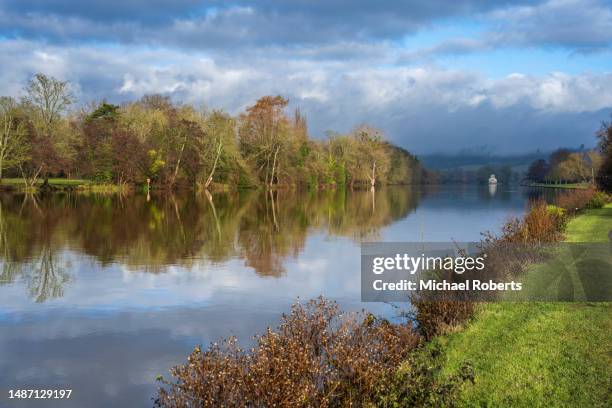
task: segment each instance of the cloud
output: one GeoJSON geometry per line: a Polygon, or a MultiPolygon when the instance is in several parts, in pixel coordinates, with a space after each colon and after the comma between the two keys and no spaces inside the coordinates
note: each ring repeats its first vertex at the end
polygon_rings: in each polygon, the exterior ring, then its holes
{"type": "MultiPolygon", "coordinates": [[[[552,148],[561,144],[592,143],[592,133],[612,105],[610,71],[569,73],[559,65],[558,72],[534,74],[523,70],[511,75],[492,77],[483,74],[480,66],[457,69],[442,61],[439,56],[483,55],[507,48],[544,50],[554,46],[580,55],[588,69],[588,52],[606,50],[612,37],[612,13],[602,0],[552,0],[541,2],[442,2],[298,1],[288,2],[271,0],[222,2],[124,0],[114,7],[97,0],[78,5],[70,1],[0,0],[0,88],[3,94],[18,95],[28,78],[40,71],[72,82],[82,103],[105,98],[117,103],[151,93],[165,93],[178,101],[220,107],[237,114],[262,95],[281,94],[291,99],[291,108],[299,106],[308,116],[312,133],[320,137],[328,130],[347,131],[364,120],[384,129],[392,140],[415,151],[452,150],[461,143],[488,144],[508,150],[529,150],[536,139],[542,148],[552,148]]],[[[499,55],[491,63],[501,65],[499,55]]]]}
{"type": "Polygon", "coordinates": [[[89,0],[85,2],[76,2],[72,0],[56,0],[52,1],[42,0],[0,0],[0,8],[12,14],[54,16],[64,18],[77,18],[85,20],[102,22],[131,21],[138,21],[152,25],[163,23],[178,18],[185,18],[202,8],[202,1],[196,0],[124,0],[111,3],[101,0],[89,0]]]}
{"type": "Polygon", "coordinates": [[[446,39],[434,45],[413,50],[404,51],[399,58],[400,62],[411,62],[426,59],[430,59],[443,55],[461,55],[507,48],[556,47],[566,49],[573,53],[585,54],[595,52],[610,52],[612,48],[612,6],[606,2],[593,0],[550,0],[541,4],[533,5],[515,5],[481,14],[479,19],[487,29],[474,37],[462,37],[446,39]]]}
{"type": "Polygon", "coordinates": [[[179,101],[223,108],[235,114],[240,112],[262,95],[281,94],[290,99],[292,108],[299,106],[308,117],[312,133],[320,137],[328,130],[347,131],[361,122],[368,122],[383,129],[392,141],[418,152],[440,150],[453,151],[463,144],[486,144],[504,151],[522,152],[537,147],[551,149],[560,145],[594,144],[593,132],[612,107],[612,95],[605,90],[612,88],[612,73],[590,73],[571,75],[559,72],[542,75],[518,73],[495,79],[472,71],[442,68],[434,65],[415,67],[389,66],[382,64],[356,64],[352,61],[322,61],[303,59],[277,59],[273,57],[217,58],[203,54],[170,49],[135,49],[123,46],[106,48],[50,46],[31,41],[16,40],[0,42],[0,62],[8,74],[0,77],[0,88],[16,96],[29,76],[40,70],[73,82],[81,92],[81,103],[104,98],[117,102],[136,99],[147,93],[164,93],[179,101]]]}
{"type": "Polygon", "coordinates": [[[561,46],[578,51],[590,51],[607,48],[612,45],[612,8],[610,3],[606,1],[586,0],[551,0],[542,4],[531,6],[516,6],[491,12],[490,16],[496,23],[495,33],[491,33],[493,43],[532,46],[536,45],[561,46]]]}
{"type": "Polygon", "coordinates": [[[308,58],[343,58],[348,54],[382,55],[393,49],[404,54],[402,61],[420,60],[441,55],[453,55],[484,51],[501,47],[553,46],[583,53],[609,49],[612,42],[612,10],[605,0],[550,0],[542,2],[475,1],[471,0],[415,2],[382,1],[378,2],[341,0],[326,2],[265,0],[225,2],[217,1],[202,2],[193,0],[164,1],[124,0],[110,7],[106,1],[95,0],[79,4],[68,0],[50,1],[36,0],[0,0],[0,36],[44,41],[53,44],[128,44],[142,46],[178,48],[223,53],[238,51],[283,52],[308,58]],[[476,36],[443,38],[435,44],[414,49],[402,49],[401,42],[406,37],[452,21],[474,21],[484,27],[483,32],[476,36]]]}
{"type": "Polygon", "coordinates": [[[192,0],[164,1],[125,0],[111,6],[105,1],[94,0],[78,4],[67,0],[50,2],[41,0],[0,0],[0,33],[6,36],[35,39],[43,38],[54,43],[75,43],[89,41],[158,45],[202,49],[216,49],[228,47],[265,47],[274,46],[293,47],[356,42],[396,41],[440,19],[491,11],[508,1],[490,1],[485,3],[472,0],[414,2],[380,1],[376,2],[343,0],[326,2],[265,0],[255,1],[236,1],[229,4],[220,1],[198,2],[192,0]]]}

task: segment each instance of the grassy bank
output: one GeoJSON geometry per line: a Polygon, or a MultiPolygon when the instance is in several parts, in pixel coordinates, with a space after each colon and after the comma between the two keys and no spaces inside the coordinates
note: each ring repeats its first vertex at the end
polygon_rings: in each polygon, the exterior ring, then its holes
{"type": "MultiPolygon", "coordinates": [[[[51,178],[47,180],[51,186],[74,186],[72,187],[92,185],[92,181],[81,179],[75,179],[55,178],[51,178]]],[[[1,180],[1,184],[19,187],[25,185],[24,179],[20,178],[5,178],[1,180]]],[[[36,184],[40,186],[45,181],[42,179],[38,179],[36,184]]]]}
{"type": "Polygon", "coordinates": [[[530,187],[537,187],[550,188],[573,189],[586,189],[592,186],[588,183],[555,183],[528,183],[523,186],[530,187]]]}
{"type": "MultiPolygon", "coordinates": [[[[612,332],[612,303],[502,303],[481,305],[474,318],[463,331],[440,337],[435,340],[445,351],[444,372],[449,373],[467,359],[473,366],[475,373],[475,383],[463,385],[459,400],[459,406],[604,406],[611,400],[610,389],[612,365],[612,342],[609,337],[612,332]]],[[[570,221],[566,231],[566,240],[573,242],[608,242],[608,232],[612,227],[612,205],[608,204],[605,208],[588,210],[570,221]]]]}
{"type": "Polygon", "coordinates": [[[602,208],[586,210],[583,214],[570,220],[567,226],[566,233],[566,241],[571,242],[609,242],[608,234],[612,227],[612,204],[608,204],[602,208]]]}
{"type": "MultiPolygon", "coordinates": [[[[75,190],[98,193],[113,193],[121,191],[122,189],[118,184],[109,184],[97,183],[91,180],[79,179],[49,178],[48,181],[49,185],[52,189],[60,191],[67,190],[75,190]]],[[[0,185],[20,191],[30,191],[30,187],[26,187],[26,184],[22,178],[4,178],[0,185]]],[[[40,187],[44,184],[44,179],[38,179],[35,186],[40,187]]],[[[36,191],[36,189],[31,190],[36,191]]]]}

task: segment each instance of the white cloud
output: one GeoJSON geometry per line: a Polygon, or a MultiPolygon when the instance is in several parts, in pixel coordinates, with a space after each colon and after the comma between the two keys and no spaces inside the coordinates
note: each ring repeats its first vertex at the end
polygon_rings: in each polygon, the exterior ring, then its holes
{"type": "MultiPolygon", "coordinates": [[[[537,124],[552,136],[559,133],[554,115],[593,113],[612,107],[612,94],[606,90],[612,88],[612,73],[588,73],[577,75],[556,72],[545,75],[533,75],[518,72],[501,78],[490,78],[476,72],[446,69],[433,65],[406,67],[377,64],[360,64],[359,60],[327,61],[257,57],[233,58],[167,49],[154,49],[130,46],[88,47],[49,46],[38,42],[20,40],[0,41],[0,64],[4,67],[0,82],[3,93],[18,95],[25,81],[35,72],[42,71],[74,82],[82,91],[82,102],[105,98],[115,102],[137,98],[148,93],[166,93],[179,101],[223,108],[236,114],[263,95],[280,94],[289,98],[293,106],[300,106],[308,118],[314,135],[322,135],[325,130],[346,131],[365,120],[385,130],[391,139],[410,148],[412,137],[427,136],[418,148],[429,151],[442,141],[452,137],[470,142],[479,139],[473,134],[489,129],[500,114],[511,109],[532,117],[549,114],[550,122],[537,124]],[[467,118],[478,118],[478,124],[467,118]],[[457,127],[459,121],[466,130],[457,127]]],[[[530,140],[526,138],[523,145],[517,137],[515,147],[524,150],[530,148],[530,140]]],[[[517,117],[508,117],[506,127],[521,126],[517,117]]],[[[565,129],[566,137],[555,144],[570,140],[569,129],[565,129]]],[[[584,122],[576,125],[587,130],[586,118],[584,122]]],[[[605,116],[593,121],[594,128],[605,116]]],[[[593,138],[590,131],[581,138],[593,138]]]]}

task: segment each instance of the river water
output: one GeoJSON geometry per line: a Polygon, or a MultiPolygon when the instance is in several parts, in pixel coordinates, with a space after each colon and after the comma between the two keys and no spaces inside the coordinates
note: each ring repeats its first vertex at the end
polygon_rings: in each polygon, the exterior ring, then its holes
{"type": "MultiPolygon", "coordinates": [[[[49,404],[65,407],[151,406],[156,392],[155,377],[168,374],[168,368],[183,362],[195,346],[235,335],[246,345],[252,335],[278,323],[280,316],[298,299],[305,300],[322,295],[337,300],[345,310],[358,310],[362,308],[390,317],[396,312],[390,304],[360,303],[360,241],[478,241],[483,231],[497,232],[506,218],[523,214],[527,202],[546,192],[500,185],[495,190],[487,186],[389,187],[378,191],[256,192],[205,194],[185,194],[174,196],[55,194],[47,196],[4,194],[0,198],[0,406],[5,406],[9,389],[38,388],[72,388],[71,399],[49,404]]],[[[38,400],[18,401],[14,406],[42,406],[38,400]]]]}

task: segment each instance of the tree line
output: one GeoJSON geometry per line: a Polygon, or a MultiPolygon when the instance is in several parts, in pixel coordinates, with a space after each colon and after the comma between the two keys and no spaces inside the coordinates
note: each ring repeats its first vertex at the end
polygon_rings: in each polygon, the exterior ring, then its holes
{"type": "Polygon", "coordinates": [[[546,183],[595,183],[602,191],[612,192],[612,121],[602,121],[600,128],[596,133],[598,141],[596,148],[587,150],[582,147],[576,152],[569,149],[559,149],[550,154],[547,160],[542,159],[532,162],[528,169],[526,178],[531,181],[546,183]]]}
{"type": "Polygon", "coordinates": [[[488,184],[490,176],[494,175],[499,183],[505,184],[509,184],[518,180],[519,174],[513,171],[511,165],[497,165],[488,164],[475,168],[472,166],[458,167],[450,169],[430,171],[427,174],[427,179],[429,183],[452,184],[488,184]]]}
{"type": "Polygon", "coordinates": [[[174,102],[167,96],[147,95],[136,101],[115,105],[107,102],[71,109],[76,102],[68,83],[43,74],[37,74],[25,85],[23,98],[0,97],[0,176],[21,177],[30,188],[50,177],[82,178],[101,183],[132,185],[148,183],[160,188],[171,189],[199,187],[207,189],[218,184],[240,187],[261,186],[301,186],[312,187],[418,183],[424,171],[417,158],[405,150],[389,143],[381,131],[368,125],[360,125],[347,134],[329,133],[324,141],[310,138],[306,118],[298,109],[291,116],[286,113],[288,100],[280,96],[263,96],[239,115],[233,116],[221,110],[212,110],[174,102]]]}

